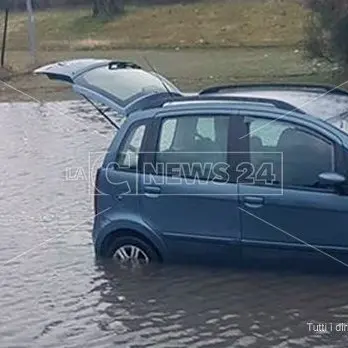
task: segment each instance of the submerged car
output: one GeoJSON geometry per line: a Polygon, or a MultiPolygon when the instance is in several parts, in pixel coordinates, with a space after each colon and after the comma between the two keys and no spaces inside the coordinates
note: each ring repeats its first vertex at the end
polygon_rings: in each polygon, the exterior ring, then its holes
{"type": "MultiPolygon", "coordinates": [[[[238,259],[269,258],[292,259],[307,255],[336,259],[340,253],[348,252],[348,127],[346,121],[348,114],[348,93],[344,90],[328,86],[292,84],[259,84],[216,86],[191,94],[184,93],[158,73],[144,70],[134,63],[107,60],[81,59],[51,64],[37,69],[35,73],[71,83],[73,90],[93,103],[103,104],[125,119],[115,136],[96,175],[95,188],[95,209],[93,240],[97,256],[114,258],[120,262],[142,263],[191,260],[222,261],[234,262],[238,259]]],[[[108,120],[117,127],[115,120],[108,120]]]]}

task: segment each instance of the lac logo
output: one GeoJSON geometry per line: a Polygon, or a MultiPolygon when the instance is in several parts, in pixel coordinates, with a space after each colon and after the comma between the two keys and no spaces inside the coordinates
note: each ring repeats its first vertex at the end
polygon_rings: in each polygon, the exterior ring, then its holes
{"type": "Polygon", "coordinates": [[[86,174],[84,169],[82,167],[78,167],[76,168],[67,168],[65,174],[65,180],[68,181],[84,181],[88,180],[88,178],[86,174]]]}

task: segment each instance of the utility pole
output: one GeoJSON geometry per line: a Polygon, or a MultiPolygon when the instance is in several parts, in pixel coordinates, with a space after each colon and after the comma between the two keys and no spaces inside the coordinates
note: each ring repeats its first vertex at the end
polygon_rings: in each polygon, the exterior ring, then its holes
{"type": "Polygon", "coordinates": [[[35,23],[34,12],[33,14],[32,0],[26,0],[26,4],[28,15],[28,25],[29,45],[30,52],[32,59],[32,64],[36,66],[37,61],[36,42],[35,23]]]}
{"type": "Polygon", "coordinates": [[[1,53],[1,67],[4,67],[5,59],[6,44],[7,38],[8,17],[9,13],[9,9],[10,8],[6,7],[5,12],[5,16],[3,32],[2,44],[1,53]]]}

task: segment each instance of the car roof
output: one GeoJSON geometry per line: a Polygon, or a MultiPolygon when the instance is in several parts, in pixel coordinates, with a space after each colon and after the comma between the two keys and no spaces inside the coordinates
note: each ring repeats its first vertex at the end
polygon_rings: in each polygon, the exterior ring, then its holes
{"type": "Polygon", "coordinates": [[[275,108],[289,112],[296,112],[304,115],[307,114],[303,111],[286,102],[272,98],[263,98],[255,96],[250,97],[246,96],[230,95],[216,95],[193,93],[188,93],[181,95],[175,95],[166,93],[159,96],[150,96],[147,101],[147,105],[142,107],[141,111],[148,109],[161,108],[182,108],[217,107],[222,107],[228,104],[234,107],[237,103],[240,107],[251,106],[265,108],[275,108]]]}
{"type": "Polygon", "coordinates": [[[301,110],[294,108],[292,105],[271,99],[252,98],[240,97],[228,97],[222,96],[218,97],[212,96],[199,96],[194,96],[178,98],[176,97],[156,107],[152,106],[132,113],[129,117],[131,120],[135,120],[160,116],[167,116],[184,117],[191,113],[195,114],[200,113],[204,110],[209,113],[212,117],[221,115],[221,111],[230,113],[234,111],[238,113],[241,111],[251,112],[257,115],[272,114],[278,117],[285,118],[289,115],[297,118],[304,119],[314,123],[324,125],[326,128],[331,126],[328,123],[305,113],[301,110]]]}
{"type": "Polygon", "coordinates": [[[293,84],[289,83],[285,84],[270,84],[264,83],[262,84],[244,84],[216,86],[205,89],[199,93],[201,95],[233,97],[245,97],[254,98],[273,99],[287,103],[319,119],[330,122],[342,117],[348,112],[348,92],[335,86],[326,85],[304,84],[293,84]]]}

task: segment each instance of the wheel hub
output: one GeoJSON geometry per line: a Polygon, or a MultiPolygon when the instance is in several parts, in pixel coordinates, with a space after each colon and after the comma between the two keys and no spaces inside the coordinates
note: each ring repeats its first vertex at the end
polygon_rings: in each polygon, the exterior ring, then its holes
{"type": "Polygon", "coordinates": [[[114,254],[114,259],[118,260],[120,263],[137,264],[148,264],[150,260],[146,253],[140,248],[134,245],[123,245],[116,250],[114,254]]]}

